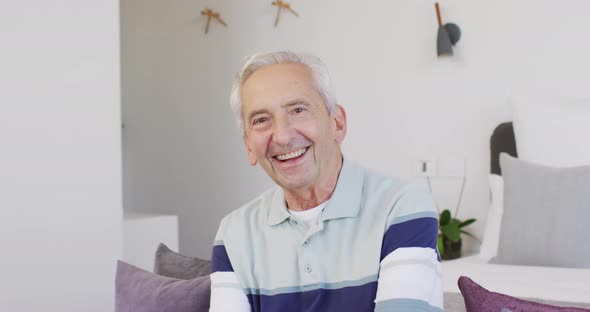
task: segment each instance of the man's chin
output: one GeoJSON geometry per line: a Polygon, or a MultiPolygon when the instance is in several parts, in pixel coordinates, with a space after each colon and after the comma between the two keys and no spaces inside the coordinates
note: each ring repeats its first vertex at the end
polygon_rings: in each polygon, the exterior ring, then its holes
{"type": "Polygon", "coordinates": [[[311,168],[305,168],[301,167],[295,168],[282,168],[278,167],[268,166],[268,168],[264,168],[273,181],[282,188],[286,190],[295,191],[307,188],[313,184],[314,178],[314,170],[311,168]]]}
{"type": "Polygon", "coordinates": [[[310,185],[310,179],[306,179],[305,177],[297,176],[288,176],[286,177],[281,177],[276,180],[277,184],[281,186],[283,189],[291,191],[295,191],[299,190],[304,189],[310,185]]]}

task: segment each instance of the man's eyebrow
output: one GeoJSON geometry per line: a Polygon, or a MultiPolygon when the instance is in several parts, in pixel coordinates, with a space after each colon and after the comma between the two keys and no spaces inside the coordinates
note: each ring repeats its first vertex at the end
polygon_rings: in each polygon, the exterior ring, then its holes
{"type": "MultiPolygon", "coordinates": [[[[310,106],[310,104],[305,101],[301,99],[295,99],[287,102],[281,105],[282,108],[286,108],[298,105],[310,106]]],[[[248,116],[247,121],[251,120],[254,116],[261,114],[268,113],[268,109],[258,109],[249,113],[248,116]]]]}
{"type": "Polygon", "coordinates": [[[300,99],[296,99],[286,102],[286,103],[281,105],[281,107],[286,108],[291,107],[297,105],[311,106],[305,101],[300,99]]]}

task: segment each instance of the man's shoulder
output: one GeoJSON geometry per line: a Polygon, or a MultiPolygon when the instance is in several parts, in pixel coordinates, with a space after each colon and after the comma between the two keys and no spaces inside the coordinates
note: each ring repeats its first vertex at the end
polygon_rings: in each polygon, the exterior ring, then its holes
{"type": "Polygon", "coordinates": [[[395,189],[401,189],[409,183],[401,177],[395,176],[387,175],[372,169],[362,167],[358,166],[363,173],[364,179],[368,184],[379,186],[387,187],[395,189]]]}
{"type": "Polygon", "coordinates": [[[270,188],[235,210],[226,215],[222,220],[221,224],[226,227],[229,226],[234,226],[252,224],[249,222],[253,220],[258,220],[261,218],[266,218],[272,200],[278,190],[276,186],[270,188]]]}
{"type": "Polygon", "coordinates": [[[365,199],[374,199],[378,198],[380,202],[386,202],[394,214],[401,215],[424,212],[432,212],[437,210],[431,194],[426,187],[417,181],[412,181],[406,178],[395,176],[391,176],[380,173],[373,170],[364,168],[359,166],[363,173],[363,191],[365,195],[365,199]]]}
{"type": "Polygon", "coordinates": [[[357,167],[362,173],[364,185],[363,186],[366,192],[373,194],[379,194],[383,196],[395,197],[420,190],[420,186],[418,184],[400,176],[387,175],[380,172],[357,165],[357,167]]]}

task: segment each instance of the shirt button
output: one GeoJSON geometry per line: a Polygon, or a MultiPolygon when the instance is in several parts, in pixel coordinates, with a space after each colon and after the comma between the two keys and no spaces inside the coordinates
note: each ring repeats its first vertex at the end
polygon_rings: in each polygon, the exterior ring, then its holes
{"type": "Polygon", "coordinates": [[[297,221],[295,220],[291,220],[291,222],[293,225],[297,225],[297,221]]]}
{"type": "Polygon", "coordinates": [[[304,240],[302,244],[305,248],[306,247],[310,245],[309,241],[308,240],[304,240]]]}
{"type": "Polygon", "coordinates": [[[310,273],[312,270],[311,266],[309,265],[305,265],[304,270],[308,273],[310,273]]]}

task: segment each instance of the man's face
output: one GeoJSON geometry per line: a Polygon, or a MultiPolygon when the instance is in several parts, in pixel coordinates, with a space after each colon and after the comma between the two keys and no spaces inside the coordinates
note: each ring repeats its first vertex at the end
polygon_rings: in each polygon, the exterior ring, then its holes
{"type": "Polygon", "coordinates": [[[340,105],[334,114],[329,114],[323,100],[313,86],[313,79],[307,67],[299,64],[276,64],[260,68],[245,81],[242,87],[242,109],[245,133],[244,140],[251,165],[260,164],[275,183],[288,190],[298,190],[312,187],[324,179],[326,175],[332,174],[331,169],[341,156],[339,146],[345,135],[346,123],[344,112],[340,105]]]}

